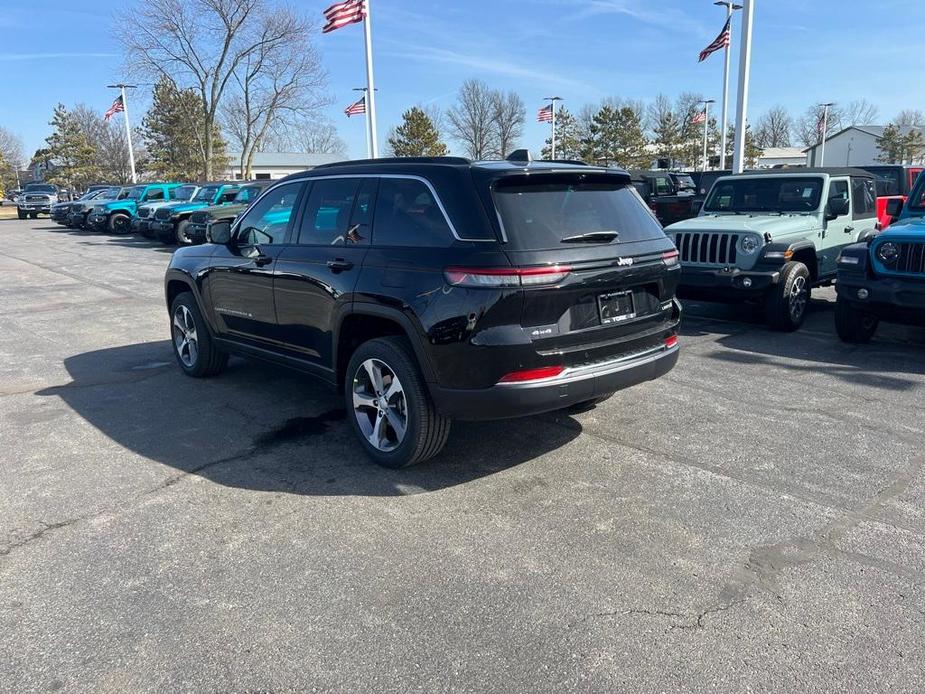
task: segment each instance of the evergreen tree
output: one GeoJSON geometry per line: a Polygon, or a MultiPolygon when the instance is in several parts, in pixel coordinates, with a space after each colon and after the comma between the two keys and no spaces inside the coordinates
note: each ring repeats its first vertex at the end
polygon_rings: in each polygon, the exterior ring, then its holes
{"type": "MultiPolygon", "coordinates": [[[[749,124],[747,124],[745,137],[744,168],[754,168],[763,152],[762,148],[758,146],[756,139],[749,124]]],[[[735,144],[735,124],[730,124],[728,128],[727,143],[727,160],[731,167],[735,144]]]]}
{"type": "MultiPolygon", "coordinates": [[[[590,161],[583,156],[581,124],[564,106],[560,106],[556,114],[556,158],[590,161]]],[[[546,139],[542,152],[542,158],[547,159],[551,158],[551,136],[546,139]]]]}
{"type": "Polygon", "coordinates": [[[659,157],[673,159],[677,152],[681,139],[681,128],[676,115],[666,97],[660,95],[650,109],[650,118],[652,126],[652,143],[655,147],[656,153],[659,157]]]}
{"type": "MultiPolygon", "coordinates": [[[[149,167],[154,177],[165,180],[197,180],[205,177],[207,169],[205,138],[205,120],[202,113],[200,96],[192,89],[179,90],[173,82],[166,78],[161,78],[154,88],[152,105],[142,121],[141,133],[147,151],[149,167]]],[[[212,142],[213,151],[212,170],[215,174],[221,174],[227,163],[225,144],[215,124],[212,142]]]]}
{"type": "Polygon", "coordinates": [[[613,152],[616,163],[626,168],[642,168],[648,166],[649,156],[646,150],[647,141],[644,132],[642,118],[640,112],[629,106],[623,106],[617,110],[615,122],[615,139],[613,143],[613,152]]]}
{"type": "Polygon", "coordinates": [[[877,160],[887,163],[894,164],[915,163],[921,158],[925,145],[921,131],[910,127],[904,135],[902,132],[902,128],[894,123],[889,123],[876,141],[881,152],[877,160]]]}
{"type": "Polygon", "coordinates": [[[53,132],[46,140],[47,147],[41,150],[41,157],[50,166],[46,178],[47,182],[80,189],[101,179],[101,174],[98,164],[98,155],[89,138],[72,113],[59,103],[55,108],[50,124],[53,128],[53,132]]]}
{"type": "Polygon", "coordinates": [[[446,156],[448,152],[446,145],[441,141],[440,134],[435,124],[425,111],[418,107],[413,107],[402,114],[402,123],[389,135],[388,142],[394,155],[398,157],[412,157],[423,156],[427,157],[446,156]]]}

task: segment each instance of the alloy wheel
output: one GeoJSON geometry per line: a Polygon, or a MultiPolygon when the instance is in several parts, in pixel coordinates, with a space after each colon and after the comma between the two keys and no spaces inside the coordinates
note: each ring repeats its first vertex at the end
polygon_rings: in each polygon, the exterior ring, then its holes
{"type": "Polygon", "coordinates": [[[176,351],[182,363],[189,368],[193,368],[197,361],[199,353],[198,337],[194,318],[189,308],[181,304],[175,309],[173,320],[173,338],[176,351]]]}
{"type": "Polygon", "coordinates": [[[402,385],[394,371],[384,362],[378,359],[368,359],[361,364],[354,376],[353,383],[353,401],[354,413],[361,431],[369,443],[378,450],[385,452],[393,450],[401,444],[407,431],[408,421],[407,403],[402,385]]]}
{"type": "Polygon", "coordinates": [[[796,323],[800,321],[806,309],[808,297],[806,278],[798,275],[794,280],[790,293],[789,300],[789,310],[791,319],[796,323]]]}

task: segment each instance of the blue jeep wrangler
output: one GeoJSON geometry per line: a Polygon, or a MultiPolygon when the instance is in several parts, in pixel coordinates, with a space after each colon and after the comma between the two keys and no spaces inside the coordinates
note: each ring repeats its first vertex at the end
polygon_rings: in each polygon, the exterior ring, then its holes
{"type": "Polygon", "coordinates": [[[845,247],[838,260],[836,319],[836,328],[840,338],[847,343],[864,343],[872,338],[880,321],[925,326],[925,172],[919,176],[906,204],[900,199],[893,199],[888,202],[887,214],[895,221],[884,231],[865,242],[845,247]]]}

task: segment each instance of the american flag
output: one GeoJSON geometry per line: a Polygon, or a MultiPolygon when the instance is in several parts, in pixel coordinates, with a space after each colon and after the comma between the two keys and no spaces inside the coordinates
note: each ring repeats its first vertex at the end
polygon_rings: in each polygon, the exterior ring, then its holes
{"type": "Polygon", "coordinates": [[[553,104],[552,103],[540,108],[538,112],[537,118],[538,122],[551,122],[553,118],[553,104]]]}
{"type": "Polygon", "coordinates": [[[706,119],[706,111],[700,111],[694,115],[691,119],[691,124],[697,124],[704,123],[706,119]]]}
{"type": "Polygon", "coordinates": [[[362,22],[366,17],[366,0],[344,0],[328,7],[324,12],[326,23],[322,30],[324,34],[343,27],[350,24],[362,22]]]}
{"type": "Polygon", "coordinates": [[[124,105],[123,100],[120,94],[114,101],[110,108],[105,112],[104,116],[104,120],[107,121],[115,114],[120,112],[124,112],[124,105]]]}
{"type": "Polygon", "coordinates": [[[365,95],[356,102],[348,106],[344,111],[348,118],[354,115],[366,114],[366,106],[365,95]]]}
{"type": "Polygon", "coordinates": [[[731,23],[731,17],[727,19],[722,30],[713,42],[700,52],[698,62],[702,62],[713,53],[721,49],[729,47],[731,39],[730,35],[731,23]]]}

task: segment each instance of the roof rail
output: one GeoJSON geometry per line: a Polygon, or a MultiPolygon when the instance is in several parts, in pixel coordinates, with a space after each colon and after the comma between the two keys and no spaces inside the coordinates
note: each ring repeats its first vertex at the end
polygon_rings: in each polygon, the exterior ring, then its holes
{"type": "Polygon", "coordinates": [[[347,160],[317,165],[314,169],[323,169],[359,165],[407,163],[412,164],[429,164],[466,165],[472,163],[469,159],[462,157],[444,156],[446,157],[388,157],[372,159],[367,159],[347,160]]]}

